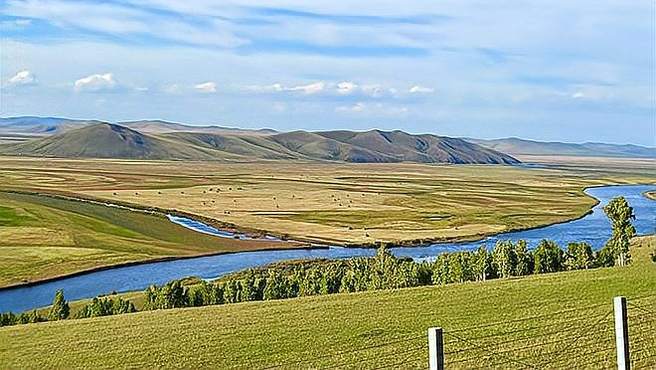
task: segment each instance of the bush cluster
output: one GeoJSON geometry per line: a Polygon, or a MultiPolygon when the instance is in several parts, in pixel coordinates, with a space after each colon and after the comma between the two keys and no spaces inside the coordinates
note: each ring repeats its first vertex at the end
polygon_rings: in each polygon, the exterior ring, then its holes
{"type": "Polygon", "coordinates": [[[614,259],[605,259],[605,252],[594,253],[588,243],[570,243],[565,252],[554,241],[544,240],[532,251],[528,250],[526,242],[499,241],[491,252],[482,245],[478,250],[441,254],[433,261],[415,262],[411,259],[394,257],[387,248],[381,246],[373,258],[361,257],[345,260],[318,260],[281,263],[258,269],[251,269],[228,276],[211,283],[205,281],[186,288],[178,281],[173,281],[161,286],[151,286],[145,292],[145,310],[212,305],[252,301],[279,299],[336,293],[435,285],[546,273],[606,266],[612,266],[614,259]]]}
{"type": "Polygon", "coordinates": [[[84,318],[104,316],[119,314],[136,312],[137,311],[133,303],[120,297],[114,298],[95,298],[76,313],[75,318],[84,318]]]}
{"type": "MultiPolygon", "coordinates": [[[[161,286],[152,285],[144,291],[144,310],[190,307],[330,294],[341,292],[354,292],[467,282],[589,268],[613,266],[617,259],[611,248],[605,247],[595,253],[588,243],[570,243],[565,251],[555,242],[543,239],[533,251],[529,250],[526,242],[522,240],[515,243],[508,241],[498,241],[491,252],[484,245],[474,251],[466,251],[440,254],[435,260],[418,262],[408,258],[397,258],[384,246],[380,247],[374,257],[359,257],[346,260],[317,260],[285,262],[233,274],[213,282],[202,281],[186,287],[181,280],[175,280],[161,286]]],[[[16,315],[11,312],[0,314],[0,326],[64,319],[69,317],[70,310],[62,291],[57,291],[47,317],[40,316],[36,310],[16,315]]],[[[95,317],[133,312],[137,311],[132,302],[117,298],[95,298],[75,314],[75,318],[95,317]]]]}

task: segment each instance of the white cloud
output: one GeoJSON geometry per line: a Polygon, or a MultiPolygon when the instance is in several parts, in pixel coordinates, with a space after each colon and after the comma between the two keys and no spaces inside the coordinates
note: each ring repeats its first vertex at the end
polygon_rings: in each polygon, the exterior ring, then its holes
{"type": "Polygon", "coordinates": [[[243,89],[247,91],[260,92],[280,92],[285,90],[285,88],[279,83],[273,83],[275,84],[265,85],[253,85],[245,86],[243,89]]]}
{"type": "Polygon", "coordinates": [[[353,93],[358,87],[358,85],[352,82],[346,81],[344,81],[337,84],[337,90],[338,94],[345,95],[349,95],[353,93]]]}
{"type": "Polygon", "coordinates": [[[287,88],[284,90],[291,91],[300,91],[308,95],[315,94],[319,93],[323,91],[325,87],[325,83],[320,81],[320,82],[311,83],[306,85],[301,85],[287,88]]]}
{"type": "Polygon", "coordinates": [[[321,81],[302,85],[298,85],[290,86],[277,83],[266,85],[248,85],[241,88],[242,91],[263,93],[301,92],[308,95],[335,96],[333,95],[344,96],[355,96],[371,98],[393,97],[397,97],[399,92],[396,88],[390,87],[386,87],[380,84],[370,84],[360,85],[352,81],[330,82],[325,82],[321,81]]]}
{"type": "Polygon", "coordinates": [[[24,85],[32,85],[37,83],[36,78],[31,71],[27,70],[23,70],[18,72],[12,77],[8,80],[8,84],[13,86],[24,85]]]}
{"type": "Polygon", "coordinates": [[[419,85],[414,85],[416,86],[412,86],[408,91],[408,92],[413,94],[418,93],[424,93],[426,94],[433,93],[435,90],[432,88],[419,85]]]}
{"type": "Polygon", "coordinates": [[[248,91],[260,93],[267,93],[290,92],[300,92],[309,95],[317,94],[323,92],[326,88],[326,83],[319,81],[321,82],[317,82],[304,85],[290,86],[286,86],[279,83],[276,83],[268,85],[249,85],[242,88],[243,90],[248,91]]]}
{"type": "Polygon", "coordinates": [[[368,95],[372,97],[378,97],[382,96],[383,92],[383,88],[379,85],[375,84],[371,85],[363,85],[361,88],[364,94],[368,95]]]}
{"type": "Polygon", "coordinates": [[[113,77],[113,73],[106,73],[102,74],[95,74],[76,80],[74,84],[75,91],[89,91],[94,92],[107,90],[111,90],[117,87],[117,84],[113,77]]]}
{"type": "Polygon", "coordinates": [[[207,82],[201,83],[194,85],[194,88],[198,91],[204,93],[215,93],[217,90],[217,86],[215,82],[209,81],[207,82]]]}

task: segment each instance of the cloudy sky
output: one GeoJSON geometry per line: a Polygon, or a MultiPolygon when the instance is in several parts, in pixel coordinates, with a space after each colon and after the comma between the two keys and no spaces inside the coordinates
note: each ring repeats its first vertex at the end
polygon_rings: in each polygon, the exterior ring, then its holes
{"type": "Polygon", "coordinates": [[[117,120],[156,118],[198,124],[218,124],[251,128],[268,127],[280,130],[363,129],[375,128],[488,138],[514,136],[543,140],[594,141],[656,145],[655,2],[651,0],[533,0],[348,1],[328,0],[221,0],[121,0],[109,1],[47,0],[0,0],[1,52],[1,115],[40,115],[117,120]]]}

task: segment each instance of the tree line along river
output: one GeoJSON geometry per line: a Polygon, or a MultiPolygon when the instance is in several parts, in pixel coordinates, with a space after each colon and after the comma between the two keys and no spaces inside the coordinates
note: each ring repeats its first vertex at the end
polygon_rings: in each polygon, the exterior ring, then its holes
{"type": "MultiPolygon", "coordinates": [[[[12,311],[19,312],[48,305],[57,289],[63,289],[68,300],[88,298],[107,293],[141,290],[153,284],[163,284],[172,280],[190,276],[195,276],[205,279],[212,279],[243,269],[261,266],[282,260],[320,258],[344,258],[375,255],[375,249],[330,247],[314,249],[255,251],[148,263],[96,271],[32,285],[4,289],[0,290],[0,312],[12,311]]],[[[542,239],[551,239],[564,247],[570,242],[587,242],[597,249],[602,247],[611,234],[610,225],[601,208],[611,199],[618,196],[624,196],[633,208],[636,216],[634,223],[638,234],[647,234],[656,232],[656,202],[645,197],[643,193],[654,189],[654,185],[623,185],[590,188],[586,190],[587,194],[599,200],[599,204],[584,218],[534,229],[497,234],[480,241],[460,243],[441,243],[418,247],[399,247],[390,249],[395,256],[419,259],[435,258],[439,253],[477,249],[482,243],[492,248],[498,240],[526,240],[532,248],[542,239]]],[[[171,221],[199,232],[214,234],[218,237],[234,237],[234,235],[212,228],[197,221],[179,217],[168,217],[171,221]]]]}

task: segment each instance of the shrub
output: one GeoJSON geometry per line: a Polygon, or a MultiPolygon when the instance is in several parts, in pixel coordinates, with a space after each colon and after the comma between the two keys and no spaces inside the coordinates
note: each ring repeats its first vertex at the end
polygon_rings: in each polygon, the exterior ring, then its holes
{"type": "Polygon", "coordinates": [[[53,301],[48,317],[49,320],[59,320],[68,318],[70,311],[68,303],[64,297],[63,290],[58,290],[55,295],[53,301]]]}
{"type": "Polygon", "coordinates": [[[548,240],[541,240],[533,254],[534,256],[534,273],[546,273],[560,271],[563,269],[563,251],[555,242],[548,240]]]}

